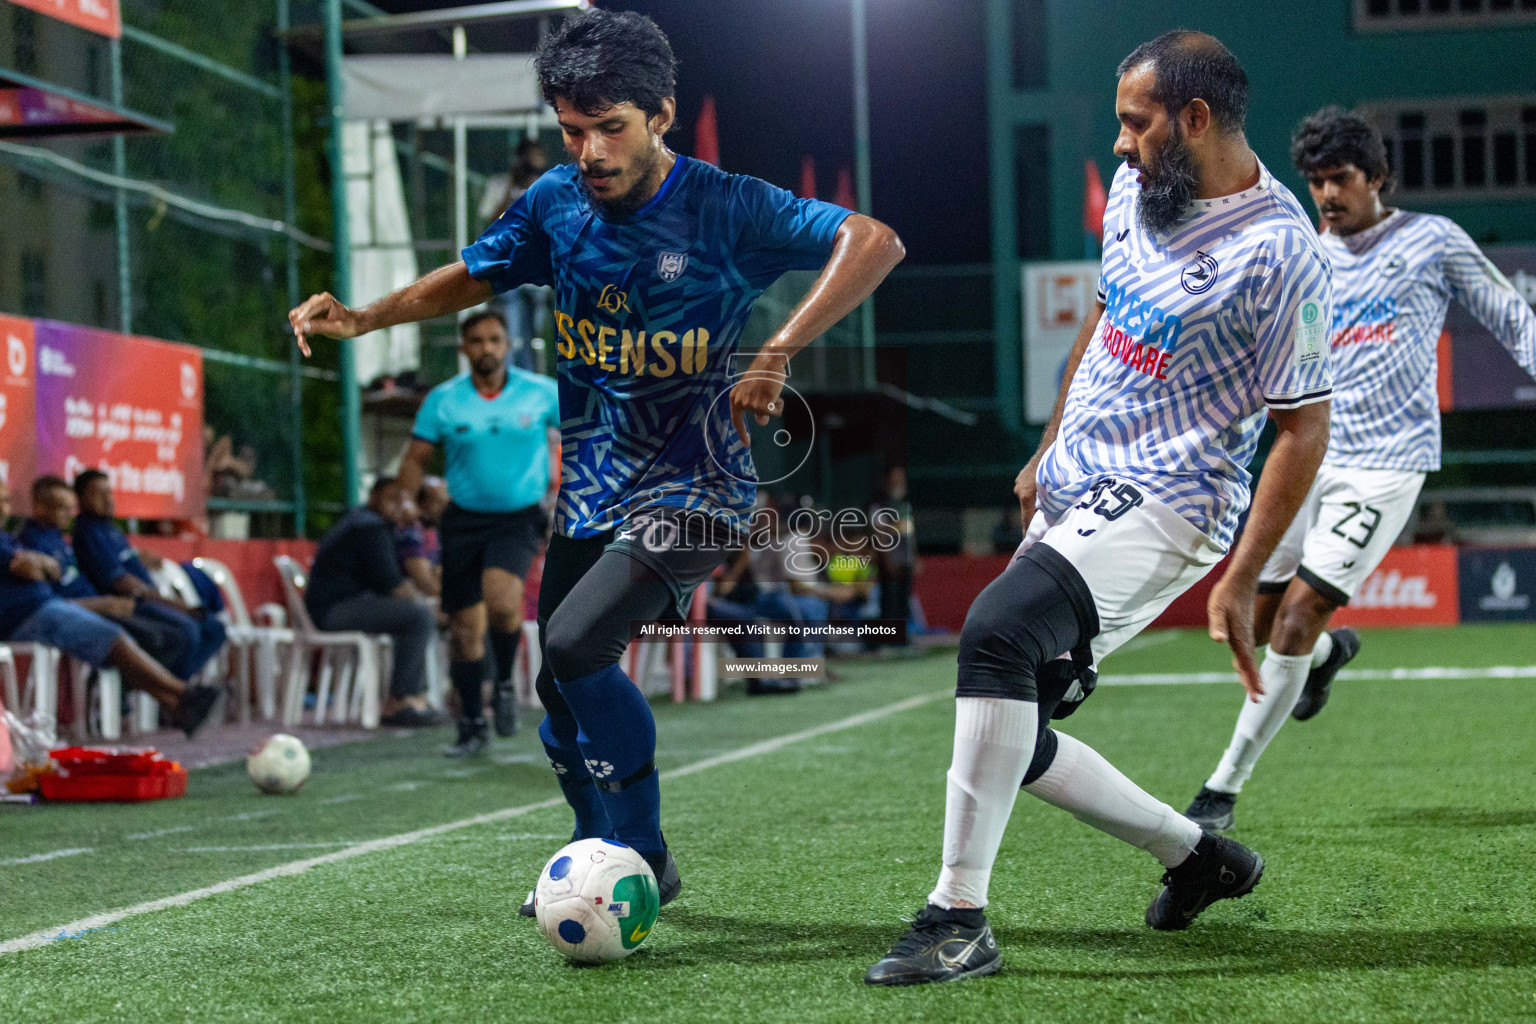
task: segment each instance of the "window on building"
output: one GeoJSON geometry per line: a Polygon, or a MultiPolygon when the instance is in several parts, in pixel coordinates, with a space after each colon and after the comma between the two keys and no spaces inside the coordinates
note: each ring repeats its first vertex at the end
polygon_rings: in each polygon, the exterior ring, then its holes
{"type": "Polygon", "coordinates": [[[1512,24],[1536,23],[1536,0],[1354,0],[1354,26],[1360,31],[1405,30],[1426,30],[1497,26],[1512,24]]]}
{"type": "Polygon", "coordinates": [[[1447,199],[1462,195],[1488,198],[1506,195],[1536,196],[1536,97],[1519,100],[1385,103],[1367,107],[1360,112],[1374,123],[1386,141],[1389,164],[1402,191],[1430,193],[1447,199]]]}
{"type": "Polygon", "coordinates": [[[109,307],[107,286],[104,281],[98,280],[93,283],[93,300],[94,324],[99,327],[109,327],[109,307]]]}
{"type": "Polygon", "coordinates": [[[33,11],[19,7],[12,7],[12,15],[13,57],[15,70],[23,74],[35,75],[38,67],[37,56],[36,27],[37,16],[33,11]]]}
{"type": "Polygon", "coordinates": [[[1015,187],[1017,199],[1017,229],[1018,253],[1021,258],[1034,259],[1048,257],[1052,250],[1050,195],[1050,129],[1048,125],[1021,125],[1015,128],[1015,187]]]}
{"type": "Polygon", "coordinates": [[[1047,85],[1046,33],[1047,29],[1046,0],[1012,0],[1013,88],[1020,90],[1044,89],[1047,85]]]}
{"type": "Polygon", "coordinates": [[[28,317],[41,317],[46,315],[47,285],[46,260],[41,253],[34,251],[24,251],[21,256],[22,313],[28,317]]]}

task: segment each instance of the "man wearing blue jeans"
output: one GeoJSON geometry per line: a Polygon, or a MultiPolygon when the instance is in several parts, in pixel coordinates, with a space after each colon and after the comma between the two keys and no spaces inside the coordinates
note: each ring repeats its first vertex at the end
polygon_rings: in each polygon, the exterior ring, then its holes
{"type": "Polygon", "coordinates": [[[98,668],[111,667],[120,671],[125,687],[144,690],[168,712],[171,722],[191,737],[206,723],[221,691],[215,686],[184,684],[146,654],[120,626],[72,602],[56,596],[51,583],[61,575],[58,563],[42,553],[22,550],[9,534],[0,534],[0,640],[21,643],[35,643],[53,647],[98,668]]]}
{"type": "MultiPolygon", "coordinates": [[[[76,516],[77,500],[72,488],[59,476],[42,476],[35,479],[31,488],[32,512],[15,538],[22,548],[48,556],[60,566],[60,577],[52,583],[55,594],[122,627],[152,658],[178,676],[192,650],[193,640],[176,626],[149,615],[139,615],[140,601],[125,595],[101,595],[80,572],[67,531],[76,516]]],[[[0,484],[0,515],[9,516],[9,492],[0,484]]]]}
{"type": "Polygon", "coordinates": [[[178,600],[161,596],[145,566],[115,522],[113,492],[107,475],[99,470],[85,470],[73,480],[80,511],[73,526],[73,548],[81,573],[100,594],[126,596],[136,600],[136,614],[163,622],[179,631],[188,648],[181,664],[172,668],[182,678],[191,679],[221,650],[227,637],[223,624],[211,615],[198,616],[178,600]]]}

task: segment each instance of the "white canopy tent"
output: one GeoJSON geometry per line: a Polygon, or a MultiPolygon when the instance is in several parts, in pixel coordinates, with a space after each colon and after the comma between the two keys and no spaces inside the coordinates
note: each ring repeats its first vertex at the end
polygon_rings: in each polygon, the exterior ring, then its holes
{"type": "MultiPolygon", "coordinates": [[[[523,127],[531,134],[553,120],[542,103],[530,54],[466,54],[460,32],[455,33],[455,55],[395,54],[349,56],[343,60],[346,121],[343,138],[352,257],[350,295],[354,304],[364,305],[412,281],[420,274],[391,122],[415,122],[427,127],[451,123],[454,131],[453,169],[456,249],[469,243],[467,137],[469,129],[523,127]]],[[[397,375],[420,367],[420,329],[413,323],[358,338],[355,347],[357,382],[365,386],[382,375],[397,375]]]]}

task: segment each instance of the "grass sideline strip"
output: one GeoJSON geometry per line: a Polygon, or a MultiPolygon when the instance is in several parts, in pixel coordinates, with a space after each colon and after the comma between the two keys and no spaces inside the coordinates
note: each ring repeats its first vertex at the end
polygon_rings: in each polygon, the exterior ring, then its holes
{"type": "MultiPolygon", "coordinates": [[[[477,825],[507,820],[564,804],[563,796],[549,799],[372,840],[315,857],[298,860],[186,892],[98,914],[0,943],[0,956],[44,946],[62,937],[71,937],[107,927],[125,919],[190,904],[217,895],[304,873],[316,867],[344,861],[367,854],[398,848],[477,825]]],[[[774,752],[791,744],[864,725],[951,695],[948,687],[941,691],[920,695],[828,723],[766,740],[685,765],[666,773],[671,779],[774,752]]]]}
{"type": "MultiPolygon", "coordinates": [[[[1350,681],[1517,679],[1536,678],[1536,666],[1496,666],[1485,668],[1425,667],[1382,670],[1342,670],[1335,676],[1335,680],[1350,681]]],[[[1232,672],[1113,674],[1099,676],[1098,685],[1119,686],[1238,683],[1238,676],[1232,672]]]]}

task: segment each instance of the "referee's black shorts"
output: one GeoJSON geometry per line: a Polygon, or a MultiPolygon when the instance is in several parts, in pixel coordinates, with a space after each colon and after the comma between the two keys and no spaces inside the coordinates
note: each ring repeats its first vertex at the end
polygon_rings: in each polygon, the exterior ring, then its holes
{"type": "Polygon", "coordinates": [[[482,572],[488,568],[500,569],[520,578],[525,577],[544,540],[548,517],[538,505],[511,512],[488,513],[469,511],[451,503],[444,512],[439,529],[442,555],[442,610],[449,614],[471,607],[482,600],[482,572]]]}

